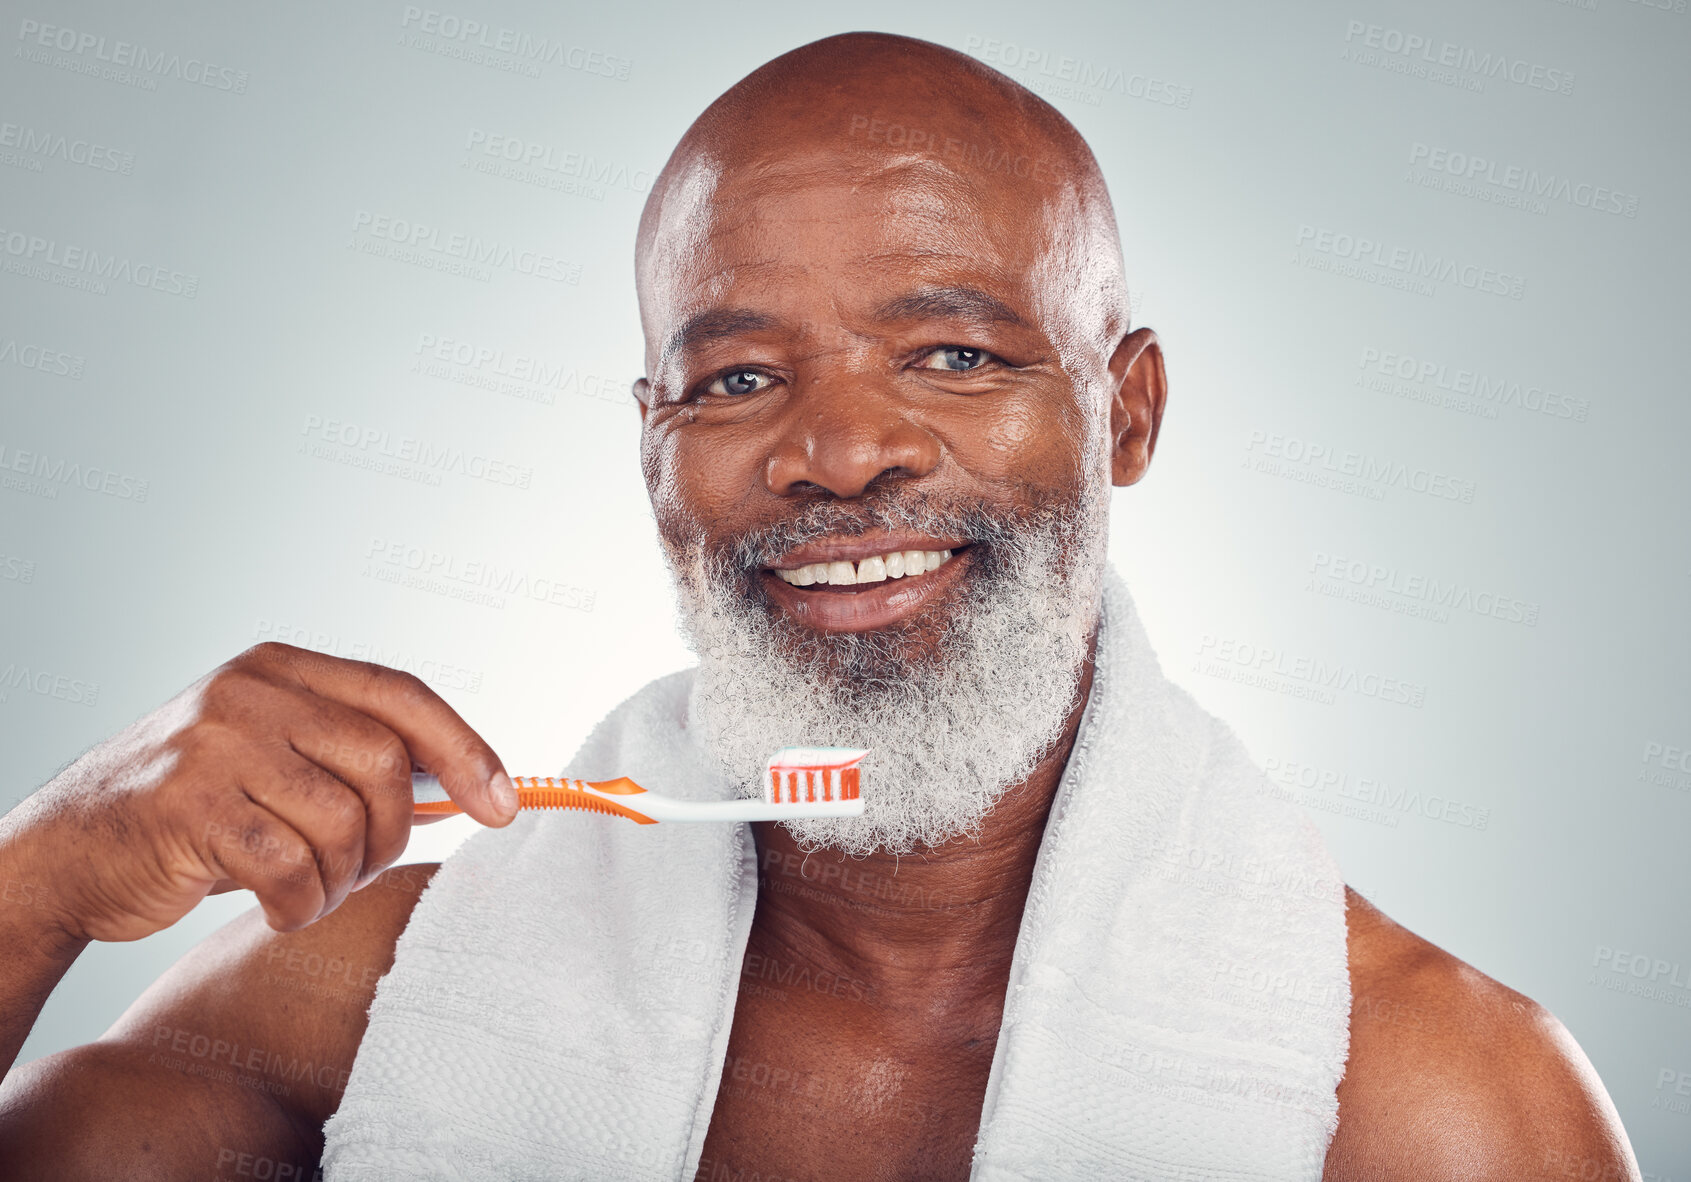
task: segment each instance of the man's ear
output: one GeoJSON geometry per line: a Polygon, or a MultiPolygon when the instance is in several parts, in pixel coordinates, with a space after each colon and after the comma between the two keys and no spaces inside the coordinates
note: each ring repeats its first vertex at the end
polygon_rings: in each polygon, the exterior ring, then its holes
{"type": "Polygon", "coordinates": [[[1163,414],[1167,391],[1163,356],[1155,333],[1147,327],[1126,334],[1116,348],[1108,365],[1113,393],[1110,411],[1112,482],[1115,486],[1131,486],[1144,476],[1149,466],[1163,414]]]}
{"type": "Polygon", "coordinates": [[[632,393],[638,404],[640,416],[643,424],[649,409],[650,389],[649,382],[644,376],[635,380],[632,386],[632,393]]]}

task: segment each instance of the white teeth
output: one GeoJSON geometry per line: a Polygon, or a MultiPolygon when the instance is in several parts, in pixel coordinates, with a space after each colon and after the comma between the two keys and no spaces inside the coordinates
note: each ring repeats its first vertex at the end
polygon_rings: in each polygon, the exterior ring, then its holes
{"type": "Polygon", "coordinates": [[[936,551],[909,550],[868,557],[855,564],[843,561],[813,563],[790,569],[775,569],[774,573],[784,581],[794,586],[867,584],[917,575],[936,569],[953,557],[953,550],[948,549],[936,551]]]}

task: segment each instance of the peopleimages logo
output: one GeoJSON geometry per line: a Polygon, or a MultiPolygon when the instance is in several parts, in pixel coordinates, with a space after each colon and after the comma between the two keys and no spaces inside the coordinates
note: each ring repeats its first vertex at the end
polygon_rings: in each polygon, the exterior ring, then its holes
{"type": "Polygon", "coordinates": [[[1376,777],[1354,776],[1347,770],[1331,769],[1295,760],[1269,756],[1263,763],[1263,771],[1273,784],[1300,790],[1298,794],[1287,793],[1282,796],[1308,807],[1355,816],[1396,828],[1398,816],[1412,814],[1464,828],[1486,830],[1489,824],[1490,808],[1477,807],[1436,793],[1430,794],[1390,784],[1376,777]],[[1340,799],[1372,808],[1338,804],[1340,799]]]}
{"type": "Polygon", "coordinates": [[[1119,68],[1011,42],[970,35],[965,38],[963,51],[1001,68],[1023,72],[1044,80],[1071,83],[1088,91],[1112,93],[1161,105],[1186,109],[1191,105],[1192,87],[1119,68]]]}
{"type": "MultiPolygon", "coordinates": [[[[1296,654],[1271,646],[1255,644],[1232,636],[1203,633],[1198,645],[1197,656],[1203,665],[1233,666],[1261,677],[1272,676],[1300,683],[1319,690],[1347,692],[1381,701],[1421,708],[1425,700],[1427,686],[1337,662],[1330,662],[1305,654],[1296,654]]],[[[1248,678],[1235,675],[1230,679],[1243,684],[1260,684],[1248,678]]],[[[1213,672],[1208,668],[1200,667],[1199,672],[1213,672]]]]}
{"type": "Polygon", "coordinates": [[[0,487],[56,500],[59,487],[75,486],[122,500],[146,502],[150,487],[149,481],[65,458],[31,450],[23,450],[0,442],[0,487]]]}
{"type": "MultiPolygon", "coordinates": [[[[197,297],[199,277],[157,263],[141,262],[87,247],[14,230],[0,229],[0,254],[5,255],[6,270],[34,277],[47,277],[37,272],[49,267],[72,272],[96,282],[105,281],[128,284],[186,298],[197,297]]],[[[104,287],[97,290],[104,295],[104,287]]]]}
{"type": "MultiPolygon", "coordinates": [[[[560,178],[603,189],[621,189],[637,194],[648,194],[655,178],[649,170],[631,169],[624,163],[597,159],[591,155],[509,135],[493,133],[474,127],[467,134],[466,151],[540,173],[554,174],[560,178]]],[[[519,172],[513,179],[525,179],[519,172]]]]}
{"type": "MultiPolygon", "coordinates": [[[[19,57],[45,64],[103,76],[133,71],[148,83],[157,78],[167,78],[235,94],[245,94],[249,80],[249,72],[211,63],[196,57],[152,49],[131,42],[23,18],[18,29],[19,57]],[[72,60],[57,59],[41,50],[54,50],[72,60]]],[[[142,89],[156,89],[155,83],[142,89]]]]}
{"type": "MultiPolygon", "coordinates": [[[[1540,603],[1457,580],[1446,580],[1381,564],[1315,550],[1307,570],[1318,579],[1344,585],[1346,590],[1365,594],[1340,596],[1366,602],[1370,595],[1394,596],[1444,611],[1456,611],[1529,626],[1538,625],[1540,603]]],[[[1311,584],[1307,589],[1322,590],[1321,584],[1311,584]]]]}
{"type": "Polygon", "coordinates": [[[1638,209],[1639,197],[1604,186],[1582,182],[1513,164],[1505,164],[1484,156],[1449,150],[1417,141],[1412,144],[1410,152],[1411,180],[1417,167],[1453,180],[1488,186],[1542,204],[1547,201],[1564,203],[1594,212],[1636,218],[1638,209]]]}
{"type": "Polygon", "coordinates": [[[1643,760],[1647,763],[1657,759],[1664,768],[1676,769],[1691,774],[1691,747],[1683,748],[1652,741],[1645,744],[1643,760]]]}
{"type": "Polygon", "coordinates": [[[0,668],[0,701],[7,701],[12,690],[21,690],[73,704],[97,706],[100,687],[97,683],[39,669],[13,661],[0,668]]]}
{"type": "MultiPolygon", "coordinates": [[[[1670,987],[1681,990],[1691,989],[1691,967],[1684,962],[1655,957],[1648,954],[1616,949],[1605,945],[1597,945],[1592,962],[1594,968],[1648,982],[1659,987],[1670,987]]],[[[1679,1004],[1691,1005],[1691,998],[1687,998],[1679,1004]]]]}
{"type": "Polygon", "coordinates": [[[484,282],[490,278],[488,267],[561,283],[580,284],[581,264],[476,235],[450,232],[429,224],[359,210],[355,212],[352,245],[361,250],[445,272],[465,274],[484,282]]]}
{"type": "Polygon", "coordinates": [[[407,42],[402,33],[402,43],[483,64],[474,54],[478,51],[496,53],[526,67],[532,77],[537,71],[537,64],[546,64],[619,81],[629,80],[632,59],[505,27],[493,27],[480,20],[410,5],[405,6],[400,24],[410,35],[423,34],[428,40],[407,42]]]}
{"type": "Polygon", "coordinates": [[[1474,481],[1390,458],[1338,447],[1318,441],[1258,428],[1250,432],[1247,441],[1247,465],[1254,454],[1260,462],[1251,466],[1256,470],[1278,475],[1293,471],[1320,472],[1367,484],[1373,491],[1394,488],[1467,504],[1473,501],[1477,486],[1474,481]]]}
{"type": "Polygon", "coordinates": [[[388,647],[362,640],[344,640],[341,635],[261,618],[255,625],[254,636],[255,641],[275,641],[345,659],[374,663],[410,673],[436,686],[476,694],[481,690],[485,677],[483,672],[417,654],[411,650],[388,647]]]}
{"type": "MultiPolygon", "coordinates": [[[[1370,389],[1402,396],[1402,392],[1390,386],[1393,380],[1410,383],[1427,391],[1473,401],[1479,407],[1509,407],[1579,423],[1587,422],[1590,406],[1589,400],[1533,384],[1494,376],[1476,370],[1448,365],[1444,362],[1367,345],[1360,354],[1359,383],[1370,389]]],[[[1424,396],[1418,400],[1434,401],[1424,396]]]]}
{"type": "Polygon", "coordinates": [[[1059,183],[1064,176],[1062,162],[1046,156],[1033,156],[939,132],[934,129],[910,126],[860,113],[852,116],[847,134],[854,138],[861,135],[870,142],[885,143],[892,147],[910,152],[918,151],[940,156],[963,167],[1027,178],[1043,183],[1059,183]]]}
{"type": "Polygon", "coordinates": [[[36,564],[34,560],[21,558],[17,556],[0,553],[0,580],[25,583],[33,583],[36,571],[36,564]]]}
{"type": "Polygon", "coordinates": [[[133,172],[134,153],[80,138],[74,138],[61,133],[11,122],[0,122],[0,150],[0,163],[32,165],[31,171],[39,171],[39,160],[57,160],[99,171],[116,172],[126,176],[133,172]]]}
{"type": "MultiPolygon", "coordinates": [[[[379,428],[315,414],[307,414],[302,431],[308,442],[337,447],[351,453],[394,463],[375,465],[377,471],[414,478],[433,477],[423,482],[439,485],[441,473],[455,475],[525,490],[530,489],[534,473],[532,466],[515,464],[454,445],[443,445],[379,428]],[[398,470],[407,467],[416,471],[408,473],[398,470]]],[[[320,449],[308,449],[308,453],[330,460],[337,457],[320,449]]]]}
{"type": "MultiPolygon", "coordinates": [[[[1484,79],[1508,82],[1549,92],[1571,95],[1576,81],[1574,73],[1490,49],[1482,51],[1472,47],[1353,19],[1347,22],[1345,43],[1354,50],[1370,50],[1385,58],[1429,70],[1436,68],[1467,76],[1472,83],[1484,79]]],[[[1358,54],[1356,59],[1366,64],[1374,64],[1368,54],[1358,54]]]]}
{"type": "Polygon", "coordinates": [[[591,374],[574,367],[480,343],[425,332],[419,334],[413,371],[432,377],[552,406],[559,394],[586,397],[625,407],[631,403],[630,383],[626,378],[591,374]]]}
{"type": "Polygon", "coordinates": [[[1691,747],[1684,747],[1658,741],[1650,741],[1645,744],[1642,764],[1637,773],[1637,780],[1657,786],[1683,790],[1691,790],[1691,747]]]}
{"type": "Polygon", "coordinates": [[[1524,281],[1522,277],[1444,255],[1430,255],[1419,249],[1400,246],[1392,247],[1367,237],[1300,224],[1296,237],[1297,247],[1355,264],[1370,265],[1414,279],[1451,283],[1466,289],[1519,300],[1524,296],[1524,281]]]}
{"type": "Polygon", "coordinates": [[[494,608],[504,608],[507,598],[524,599],[589,612],[596,606],[596,590],[573,585],[517,568],[478,558],[467,559],[459,555],[393,539],[372,538],[365,552],[365,576],[494,608]]]}
{"type": "Polygon", "coordinates": [[[86,362],[84,357],[13,339],[0,339],[0,364],[9,364],[51,375],[76,380],[83,376],[86,362]]]}

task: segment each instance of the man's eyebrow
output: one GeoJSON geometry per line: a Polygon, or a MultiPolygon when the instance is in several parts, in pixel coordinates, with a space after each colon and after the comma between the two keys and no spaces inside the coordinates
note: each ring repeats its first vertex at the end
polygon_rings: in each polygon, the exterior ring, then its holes
{"type": "Polygon", "coordinates": [[[661,359],[665,361],[708,342],[751,332],[766,331],[775,327],[778,322],[774,317],[747,308],[714,308],[697,313],[690,317],[669,337],[662,350],[661,359]]]}
{"type": "Polygon", "coordinates": [[[968,286],[953,285],[918,289],[882,303],[873,315],[876,320],[884,322],[944,318],[967,318],[1027,327],[1025,319],[1002,301],[987,293],[968,286]]]}
{"type": "MultiPolygon", "coordinates": [[[[878,323],[945,318],[966,318],[1027,327],[1026,320],[1001,300],[976,288],[960,285],[949,285],[917,289],[885,301],[876,308],[872,316],[878,323]]],[[[724,307],[704,310],[688,318],[666,341],[660,357],[664,362],[706,343],[746,333],[772,330],[781,323],[776,317],[748,308],[724,307]]]]}

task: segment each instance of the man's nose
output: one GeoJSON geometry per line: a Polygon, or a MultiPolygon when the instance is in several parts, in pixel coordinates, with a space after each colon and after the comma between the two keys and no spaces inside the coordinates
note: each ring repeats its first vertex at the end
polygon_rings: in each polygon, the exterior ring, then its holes
{"type": "Polygon", "coordinates": [[[853,383],[850,387],[820,382],[790,403],[765,464],[765,484],[771,492],[784,497],[808,485],[822,488],[841,498],[856,498],[883,473],[910,479],[927,475],[938,463],[942,449],[938,439],[907,415],[908,408],[894,395],[853,383]]]}

